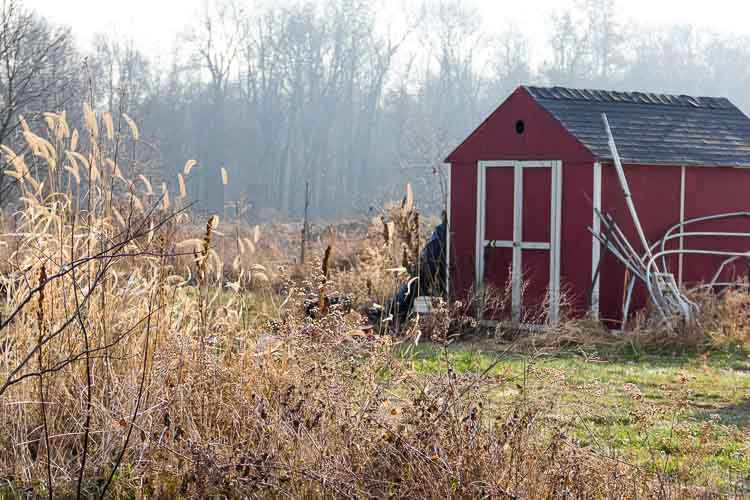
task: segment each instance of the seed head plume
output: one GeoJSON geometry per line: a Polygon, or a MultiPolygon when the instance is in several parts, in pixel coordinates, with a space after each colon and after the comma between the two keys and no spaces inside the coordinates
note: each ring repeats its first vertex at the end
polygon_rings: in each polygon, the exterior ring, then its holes
{"type": "Polygon", "coordinates": [[[131,134],[134,140],[139,140],[140,135],[138,127],[134,120],[127,114],[123,113],[122,116],[128,125],[131,131],[131,134]]]}

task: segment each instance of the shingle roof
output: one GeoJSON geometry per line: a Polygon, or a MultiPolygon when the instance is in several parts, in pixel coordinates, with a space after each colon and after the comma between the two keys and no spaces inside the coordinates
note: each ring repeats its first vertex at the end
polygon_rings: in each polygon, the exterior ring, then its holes
{"type": "Polygon", "coordinates": [[[612,160],[601,114],[606,113],[623,162],[639,164],[729,166],[750,166],[750,119],[727,99],[668,95],[636,92],[620,92],[561,88],[524,87],[532,97],[600,159],[612,160]]]}

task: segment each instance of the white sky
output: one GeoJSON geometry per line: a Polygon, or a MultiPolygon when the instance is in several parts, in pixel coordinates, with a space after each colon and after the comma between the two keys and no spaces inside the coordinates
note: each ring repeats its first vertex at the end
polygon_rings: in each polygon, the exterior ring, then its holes
{"type": "MultiPolygon", "coordinates": [[[[54,22],[71,26],[82,47],[86,49],[95,33],[101,32],[113,32],[117,34],[132,37],[140,48],[152,56],[169,53],[175,47],[175,36],[199,16],[204,0],[26,0],[26,4],[54,22]]],[[[620,18],[625,22],[634,21],[641,25],[652,26],[679,24],[692,24],[710,29],[717,32],[750,35],[750,0],[713,0],[709,2],[694,0],[618,0],[620,18]]],[[[572,0],[463,0],[482,11],[485,27],[491,30],[493,25],[502,27],[511,22],[528,34],[534,49],[546,43],[545,31],[548,26],[549,14],[571,4],[572,0]]],[[[408,3],[420,0],[401,0],[408,3]]]]}

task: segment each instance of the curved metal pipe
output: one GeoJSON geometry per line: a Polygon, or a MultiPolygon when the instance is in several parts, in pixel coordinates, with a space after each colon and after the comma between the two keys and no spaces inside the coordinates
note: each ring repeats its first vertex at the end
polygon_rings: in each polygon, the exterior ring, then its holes
{"type": "MultiPolygon", "coordinates": [[[[679,249],[675,250],[664,250],[653,255],[649,261],[646,270],[646,283],[649,290],[649,294],[653,297],[655,297],[653,289],[652,272],[651,270],[655,263],[656,259],[664,257],[668,255],[686,254],[725,256],[730,257],[735,256],[739,257],[746,256],[747,252],[739,252],[717,251],[708,250],[686,249],[679,249]]],[[[666,321],[667,319],[666,314],[665,314],[659,301],[655,301],[655,304],[666,321]]],[[[695,305],[679,293],[679,296],[686,302],[695,305]]]]}
{"type": "MultiPolygon", "coordinates": [[[[686,220],[672,226],[665,234],[660,241],[653,244],[651,250],[653,251],[657,245],[661,244],[660,250],[664,251],[664,243],[666,239],[668,239],[672,232],[681,227],[696,223],[738,217],[750,217],[750,212],[746,211],[742,211],[738,212],[731,212],[699,217],[686,220]]],[[[666,260],[663,260],[663,265],[666,270],[666,260]]]]}

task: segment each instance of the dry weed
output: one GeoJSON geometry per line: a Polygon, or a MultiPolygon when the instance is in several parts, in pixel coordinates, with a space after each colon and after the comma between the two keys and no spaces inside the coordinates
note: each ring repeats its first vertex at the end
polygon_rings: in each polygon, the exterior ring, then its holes
{"type": "MultiPolygon", "coordinates": [[[[626,498],[688,494],[676,485],[577,443],[567,432],[573,421],[559,420],[550,426],[550,409],[523,398],[495,399],[509,381],[483,373],[463,376],[451,367],[436,375],[417,374],[396,350],[393,338],[362,330],[362,317],[324,299],[345,289],[358,291],[361,300],[386,295],[403,275],[398,264],[412,264],[421,229],[408,195],[398,212],[404,216],[373,229],[350,272],[335,269],[337,245],[295,281],[284,263],[263,261],[261,255],[284,254],[256,229],[238,228],[212,217],[200,223],[180,210],[187,205],[169,208],[164,195],[156,196],[147,175],[138,183],[126,179],[128,159],[115,156],[121,132],[86,107],[87,131],[67,133],[63,115],[50,115],[54,134],[50,141],[25,130],[34,158],[12,160],[11,176],[18,178],[23,203],[13,219],[15,230],[2,236],[9,252],[3,282],[7,301],[0,328],[0,496],[227,497],[289,496],[294,497],[517,498],[626,498]],[[247,319],[256,300],[255,280],[262,282],[273,311],[247,319]],[[314,318],[302,314],[311,295],[320,309],[314,318]],[[222,254],[215,250],[217,237],[226,238],[222,254]],[[40,166],[47,165],[45,177],[35,178],[40,166]],[[280,296],[267,281],[276,279],[280,296]]],[[[451,337],[455,313],[445,304],[440,304],[425,331],[445,344],[451,337]]],[[[139,140],[136,125],[128,117],[130,140],[139,140]]]]}

